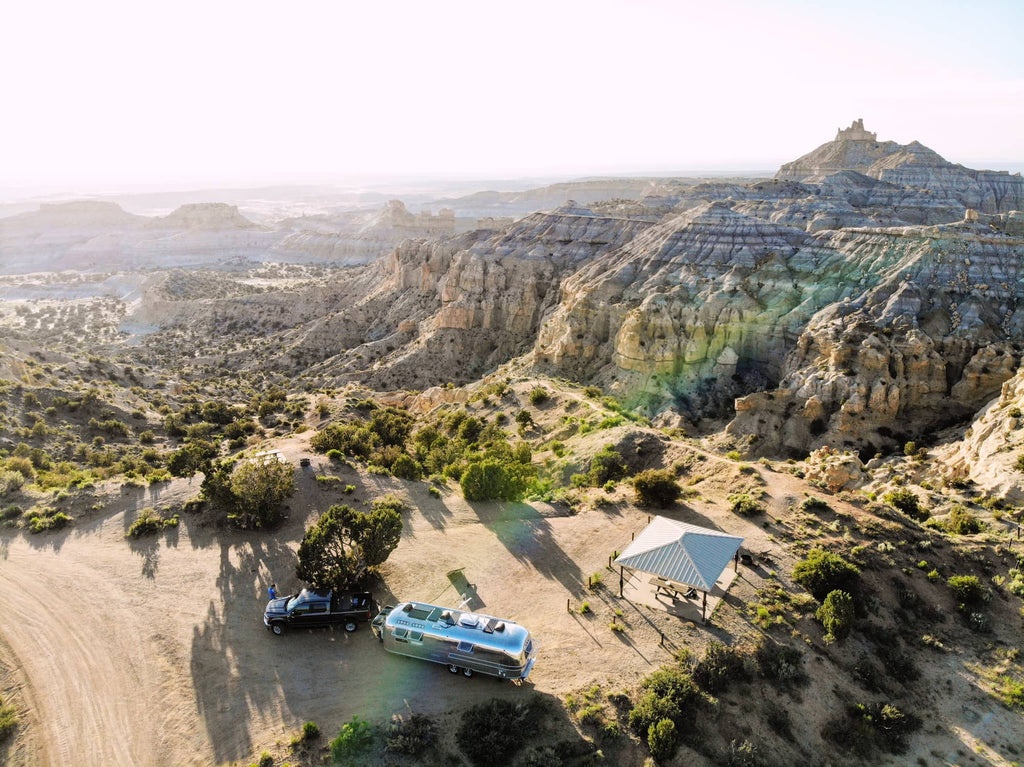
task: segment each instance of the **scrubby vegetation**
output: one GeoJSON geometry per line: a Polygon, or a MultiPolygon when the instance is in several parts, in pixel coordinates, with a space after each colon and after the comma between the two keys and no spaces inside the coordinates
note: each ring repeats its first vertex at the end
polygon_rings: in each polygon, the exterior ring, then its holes
{"type": "Polygon", "coordinates": [[[541,723],[545,708],[539,699],[534,697],[520,702],[496,698],[469,708],[463,713],[456,734],[460,748],[473,766],[483,767],[497,763],[511,763],[528,742],[541,723]]]}
{"type": "Polygon", "coordinates": [[[818,601],[824,601],[830,592],[840,590],[848,594],[854,594],[858,591],[860,573],[859,569],[838,555],[816,547],[810,551],[806,557],[795,565],[793,572],[793,579],[808,590],[818,601]]]}
{"type": "Polygon", "coordinates": [[[638,473],[633,479],[633,485],[636,492],[636,500],[638,505],[665,508],[672,505],[682,494],[682,489],[676,480],[674,473],[667,469],[650,469],[638,473]]]}

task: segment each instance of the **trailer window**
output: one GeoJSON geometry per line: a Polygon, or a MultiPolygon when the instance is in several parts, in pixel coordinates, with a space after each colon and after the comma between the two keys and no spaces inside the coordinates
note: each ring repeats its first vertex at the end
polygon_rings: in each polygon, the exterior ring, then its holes
{"type": "Polygon", "coordinates": [[[404,628],[395,628],[393,631],[393,636],[397,638],[403,638],[407,636],[408,630],[404,628]]]}
{"type": "Polygon", "coordinates": [[[459,643],[457,648],[459,652],[466,653],[472,653],[474,650],[474,644],[470,642],[464,642],[459,642],[459,643]]]}
{"type": "Polygon", "coordinates": [[[409,631],[408,637],[412,641],[417,642],[421,642],[424,634],[420,631],[409,631]]]}

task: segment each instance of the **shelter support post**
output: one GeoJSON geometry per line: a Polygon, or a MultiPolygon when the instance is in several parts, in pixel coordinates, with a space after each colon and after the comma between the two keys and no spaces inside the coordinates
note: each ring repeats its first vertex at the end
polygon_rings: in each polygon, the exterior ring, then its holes
{"type": "Polygon", "coordinates": [[[702,611],[702,623],[706,623],[706,618],[707,596],[707,591],[703,592],[702,611]]]}
{"type": "Polygon", "coordinates": [[[622,566],[620,566],[620,572],[619,595],[621,599],[623,596],[624,574],[624,570],[622,566]]]}
{"type": "Polygon", "coordinates": [[[734,572],[738,572],[738,567],[740,555],[739,552],[739,548],[737,548],[734,559],[734,572]]]}

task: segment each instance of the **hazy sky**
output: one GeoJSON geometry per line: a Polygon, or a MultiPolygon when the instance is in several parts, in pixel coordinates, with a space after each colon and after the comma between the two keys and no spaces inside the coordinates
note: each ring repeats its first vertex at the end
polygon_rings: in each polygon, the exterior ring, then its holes
{"type": "Polygon", "coordinates": [[[833,138],[836,129],[859,117],[883,139],[919,140],[954,162],[993,168],[1024,161],[1024,4],[1021,0],[930,1],[749,0],[697,3],[683,0],[402,2],[215,0],[48,1],[5,2],[0,11],[0,185],[258,183],[274,181],[323,181],[356,173],[512,176],[708,169],[770,169],[833,138]]]}

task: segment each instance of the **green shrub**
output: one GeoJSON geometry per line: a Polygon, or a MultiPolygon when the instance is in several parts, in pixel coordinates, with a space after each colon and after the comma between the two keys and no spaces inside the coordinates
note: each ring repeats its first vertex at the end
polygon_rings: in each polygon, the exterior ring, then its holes
{"type": "Polygon", "coordinates": [[[587,479],[588,484],[597,487],[602,486],[610,481],[617,481],[627,476],[628,468],[622,455],[617,451],[613,445],[607,444],[600,451],[594,455],[591,461],[590,469],[587,479]]]}
{"type": "Polygon", "coordinates": [[[953,594],[961,609],[967,608],[981,604],[986,600],[986,591],[976,576],[970,575],[957,575],[949,578],[946,583],[953,594]]]}
{"type": "Polygon", "coordinates": [[[822,730],[823,737],[845,750],[851,751],[862,759],[868,759],[878,749],[897,754],[906,752],[908,736],[920,728],[920,720],[890,704],[877,703],[873,704],[853,704],[847,707],[846,715],[829,721],[822,730]]]}
{"type": "Polygon", "coordinates": [[[126,537],[138,538],[144,535],[151,534],[158,532],[164,528],[164,520],[153,508],[147,507],[142,510],[137,518],[130,526],[126,533],[126,537]]]}
{"type": "Polygon", "coordinates": [[[732,682],[749,680],[750,676],[745,663],[744,654],[737,649],[725,645],[719,642],[712,641],[708,646],[702,659],[694,666],[692,676],[695,683],[702,689],[710,693],[717,693],[726,689],[732,682]]]}
{"type": "Polygon", "coordinates": [[[72,518],[63,512],[59,512],[53,513],[51,509],[51,514],[37,516],[31,519],[29,526],[32,533],[38,533],[49,530],[57,530],[63,528],[72,521],[72,518]]]}
{"type": "Polygon", "coordinates": [[[352,758],[362,753],[368,749],[375,737],[371,726],[357,715],[353,715],[352,720],[341,727],[338,737],[329,743],[330,752],[335,762],[341,762],[352,758]]]}
{"type": "Polygon", "coordinates": [[[0,699],[0,743],[4,742],[12,735],[18,724],[18,720],[15,707],[11,705],[4,704],[0,699]]]}
{"type": "Polygon", "coordinates": [[[838,589],[852,595],[858,593],[860,570],[838,555],[816,547],[810,551],[806,557],[795,565],[793,572],[793,580],[803,586],[819,601],[823,601],[830,592],[838,589]]]}
{"type": "Polygon", "coordinates": [[[422,754],[435,745],[438,735],[438,728],[435,722],[429,717],[423,714],[413,713],[407,720],[397,717],[393,718],[388,727],[385,734],[385,751],[416,757],[422,754]]]}
{"type": "Polygon", "coordinates": [[[767,637],[763,637],[755,652],[755,659],[761,675],[767,680],[785,687],[801,684],[807,680],[807,676],[802,668],[803,656],[799,649],[780,644],[767,637]]]}
{"type": "Polygon", "coordinates": [[[983,526],[977,517],[960,504],[954,504],[948,516],[943,525],[944,529],[948,532],[955,535],[966,535],[975,534],[982,531],[983,526]]]}
{"type": "Polygon", "coordinates": [[[825,501],[816,497],[811,496],[804,499],[800,506],[801,510],[808,513],[818,513],[829,510],[829,504],[825,501]]]}
{"type": "Polygon", "coordinates": [[[418,462],[405,453],[401,453],[391,466],[391,471],[394,476],[404,479],[411,480],[419,480],[422,475],[422,469],[418,462]]]}
{"type": "Polygon", "coordinates": [[[497,499],[509,501],[519,500],[524,494],[532,476],[532,471],[529,466],[510,460],[503,461],[495,458],[487,458],[478,462],[471,462],[462,473],[459,482],[466,500],[488,500],[497,499]]]}
{"type": "Polygon", "coordinates": [[[826,631],[825,641],[832,641],[846,638],[851,632],[855,618],[855,612],[853,598],[846,592],[839,590],[834,590],[828,593],[823,603],[816,612],[816,617],[822,624],[826,631]]]}
{"type": "Polygon", "coordinates": [[[332,424],[323,429],[311,438],[310,445],[314,451],[330,455],[330,451],[336,450],[345,455],[366,460],[380,443],[378,435],[371,431],[367,427],[354,424],[332,424]]]}
{"type": "Polygon", "coordinates": [[[665,717],[685,725],[685,718],[697,704],[704,700],[704,696],[690,674],[681,665],[671,665],[660,668],[641,681],[642,694],[629,714],[629,725],[639,735],[645,735],[653,725],[665,717]]]}
{"type": "Polygon", "coordinates": [[[459,746],[472,764],[478,767],[510,763],[527,742],[534,737],[534,733],[543,716],[541,701],[535,698],[525,703],[496,698],[489,701],[472,706],[463,713],[456,735],[459,746]]]}
{"type": "Polygon", "coordinates": [[[530,390],[528,396],[530,403],[538,407],[549,399],[550,395],[546,388],[538,386],[530,390]]]}
{"type": "Polygon", "coordinates": [[[302,730],[302,739],[305,741],[311,741],[320,738],[320,729],[316,723],[312,721],[308,721],[304,723],[302,730]]]}
{"type": "Polygon", "coordinates": [[[634,489],[636,494],[636,501],[638,505],[665,508],[672,505],[682,494],[682,489],[677,482],[675,475],[672,471],[665,469],[648,469],[637,474],[633,480],[634,489]]]}
{"type": "Polygon", "coordinates": [[[676,726],[673,720],[667,718],[659,720],[656,724],[651,725],[648,731],[647,742],[653,758],[659,762],[671,759],[677,748],[677,737],[676,726]]]}
{"type": "Polygon", "coordinates": [[[908,488],[899,488],[883,495],[883,501],[899,511],[918,521],[926,521],[930,515],[927,509],[921,506],[919,497],[913,491],[908,488]]]}
{"type": "Polygon", "coordinates": [[[273,767],[274,759],[272,755],[268,751],[263,751],[257,763],[257,767],[273,767]]]}
{"type": "Polygon", "coordinates": [[[748,494],[734,494],[729,496],[730,508],[731,511],[742,516],[752,516],[764,512],[764,506],[754,499],[748,494]]]}

